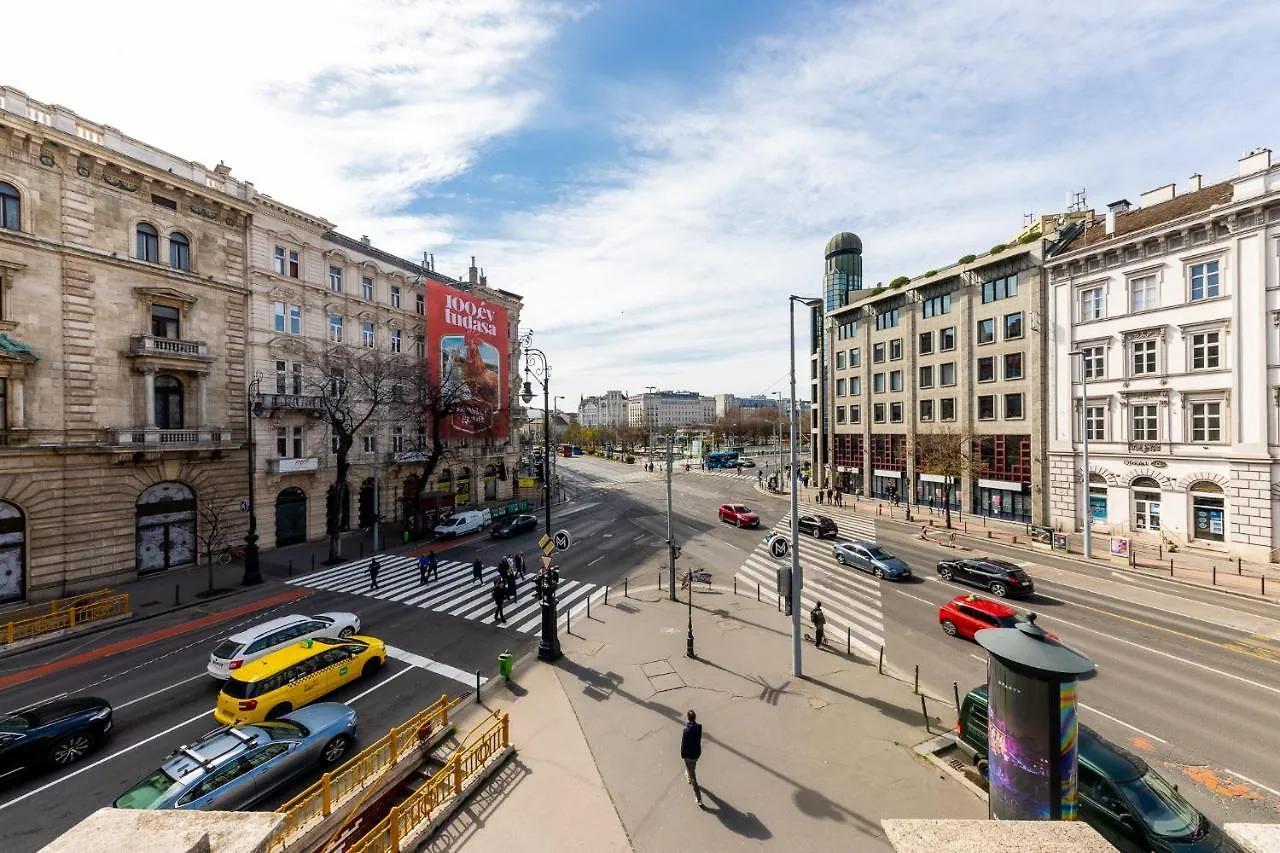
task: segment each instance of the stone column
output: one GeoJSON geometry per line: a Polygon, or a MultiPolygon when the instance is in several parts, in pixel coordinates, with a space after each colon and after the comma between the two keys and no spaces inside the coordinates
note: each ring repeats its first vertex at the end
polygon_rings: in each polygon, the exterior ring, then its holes
{"type": "Polygon", "coordinates": [[[13,428],[21,430],[26,428],[25,419],[25,410],[24,377],[19,376],[11,379],[12,391],[12,404],[13,428]]]}
{"type": "Polygon", "coordinates": [[[197,409],[197,416],[198,420],[196,427],[200,429],[208,428],[209,424],[207,416],[207,397],[208,375],[204,373],[196,375],[197,409]]]}
{"type": "Polygon", "coordinates": [[[143,374],[144,383],[145,427],[153,430],[156,426],[155,393],[154,381],[155,377],[155,369],[150,367],[144,367],[139,370],[143,374]]]}

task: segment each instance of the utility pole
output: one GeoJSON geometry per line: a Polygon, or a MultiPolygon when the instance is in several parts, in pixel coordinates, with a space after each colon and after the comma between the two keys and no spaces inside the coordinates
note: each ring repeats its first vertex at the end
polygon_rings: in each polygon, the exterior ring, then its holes
{"type": "Polygon", "coordinates": [[[373,490],[372,494],[373,512],[373,523],[372,527],[373,537],[373,554],[378,554],[380,547],[380,505],[379,482],[379,453],[380,423],[375,423],[373,442],[373,490]]]}
{"type": "Polygon", "coordinates": [[[677,601],[675,586],[676,578],[676,571],[675,564],[677,549],[673,539],[672,502],[672,483],[674,460],[674,432],[668,438],[668,448],[666,470],[667,507],[668,582],[669,598],[673,601],[677,601]]]}
{"type": "Polygon", "coordinates": [[[1083,471],[1081,480],[1083,495],[1083,546],[1086,559],[1092,559],[1090,487],[1089,450],[1088,383],[1088,353],[1083,350],[1072,350],[1067,355],[1080,357],[1082,388],[1082,411],[1083,471]]]}
{"type": "MultiPolygon", "coordinates": [[[[790,316],[790,383],[791,405],[790,419],[791,433],[791,446],[790,450],[791,470],[789,475],[790,501],[791,608],[792,630],[792,671],[794,677],[802,677],[802,622],[801,618],[803,586],[799,558],[798,495],[793,482],[798,461],[797,455],[798,411],[796,398],[794,306],[798,300],[811,308],[811,300],[792,295],[789,300],[790,316]]],[[[816,440],[813,445],[819,446],[816,440]]]]}

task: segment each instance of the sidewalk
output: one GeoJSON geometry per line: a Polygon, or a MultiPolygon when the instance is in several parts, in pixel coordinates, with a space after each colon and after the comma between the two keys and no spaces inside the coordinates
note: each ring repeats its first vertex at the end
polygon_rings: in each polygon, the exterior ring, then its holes
{"type": "MultiPolygon", "coordinates": [[[[635,850],[639,853],[750,848],[795,851],[891,851],[878,822],[885,817],[985,818],[987,806],[960,784],[918,759],[910,747],[928,739],[918,701],[903,684],[877,674],[875,664],[804,646],[805,679],[791,677],[788,623],[773,607],[719,588],[695,591],[693,614],[697,660],[685,657],[687,609],[652,588],[632,587],[631,598],[616,596],[573,625],[573,636],[560,631],[564,657],[554,668],[531,659],[521,663],[510,686],[494,685],[485,704],[509,706],[516,757],[425,848],[485,853],[635,850]],[[706,809],[699,809],[684,778],[679,746],[685,711],[692,707],[705,727],[703,756],[698,767],[706,809]]],[[[934,735],[953,720],[932,721],[934,735]]]]}

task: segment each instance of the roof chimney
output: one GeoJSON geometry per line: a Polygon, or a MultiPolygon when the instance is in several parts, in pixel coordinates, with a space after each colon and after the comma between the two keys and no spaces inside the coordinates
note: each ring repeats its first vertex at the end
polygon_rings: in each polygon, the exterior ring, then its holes
{"type": "Polygon", "coordinates": [[[1266,170],[1271,167],[1271,149],[1261,148],[1247,153],[1240,158],[1238,176],[1242,177],[1266,170]]]}
{"type": "Polygon", "coordinates": [[[1195,173],[1189,177],[1189,191],[1194,192],[1199,191],[1202,187],[1202,177],[1200,173],[1195,173]]]}
{"type": "Polygon", "coordinates": [[[484,272],[483,267],[480,271],[479,280],[479,286],[487,288],[487,277],[484,272]]]}
{"type": "Polygon", "coordinates": [[[362,235],[360,239],[361,243],[367,246],[371,246],[371,241],[368,235],[362,235]]]}
{"type": "Polygon", "coordinates": [[[471,256],[471,264],[468,271],[468,280],[470,284],[478,284],[478,270],[475,261],[475,256],[471,256]]]}
{"type": "Polygon", "coordinates": [[[1140,204],[1144,207],[1172,200],[1176,195],[1175,184],[1171,183],[1146,192],[1142,193],[1140,197],[1140,204]]]}
{"type": "Polygon", "coordinates": [[[1108,204],[1108,210],[1114,214],[1123,213],[1129,211],[1131,205],[1128,199],[1121,199],[1108,204]]]}
{"type": "Polygon", "coordinates": [[[1109,209],[1105,216],[1105,235],[1110,236],[1115,234],[1116,228],[1116,222],[1117,212],[1113,209],[1109,209]]]}

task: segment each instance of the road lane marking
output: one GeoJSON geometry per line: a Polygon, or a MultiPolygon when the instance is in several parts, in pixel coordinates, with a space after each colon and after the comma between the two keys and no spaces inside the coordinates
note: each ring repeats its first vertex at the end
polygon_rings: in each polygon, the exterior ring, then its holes
{"type": "Polygon", "coordinates": [[[1263,789],[1276,796],[1280,796],[1280,791],[1263,784],[1246,776],[1228,768],[1224,768],[1225,772],[1255,786],[1263,789]]]}
{"type": "Polygon", "coordinates": [[[592,566],[604,559],[604,555],[602,555],[591,561],[587,565],[588,567],[592,566]]]}
{"type": "Polygon", "coordinates": [[[153,697],[174,688],[202,678],[206,679],[213,680],[207,673],[202,672],[194,676],[168,685],[145,695],[113,706],[116,711],[129,706],[153,697]]]}
{"type": "Polygon", "coordinates": [[[119,750],[94,762],[51,781],[25,794],[0,804],[0,811],[24,801],[29,798],[65,782],[77,776],[171,733],[178,729],[191,724],[201,719],[212,717],[212,710],[205,710],[199,714],[160,732],[119,750]]]}
{"type": "Polygon", "coordinates": [[[972,653],[969,653],[969,656],[974,659],[985,664],[987,663],[987,659],[972,653]]]}
{"type": "Polygon", "coordinates": [[[1167,745],[1168,741],[1142,729],[1081,702],[1077,702],[1078,706],[1092,712],[1141,734],[1151,739],[1167,745]]]}
{"type": "Polygon", "coordinates": [[[415,669],[415,666],[410,665],[393,674],[357,695],[346,701],[344,704],[349,706],[376,690],[384,686],[399,677],[415,669]]]}
{"type": "MultiPolygon", "coordinates": [[[[475,673],[466,671],[393,646],[386,646],[386,652],[389,657],[411,665],[461,682],[470,685],[475,683],[475,673]]],[[[488,679],[481,678],[482,683],[488,679]]]]}
{"type": "Polygon", "coordinates": [[[913,594],[900,590],[894,590],[900,594],[930,606],[934,606],[932,603],[925,599],[919,597],[913,594]]]}
{"type": "Polygon", "coordinates": [[[631,540],[634,542],[638,542],[643,540],[647,538],[648,534],[642,534],[631,540]]]}

